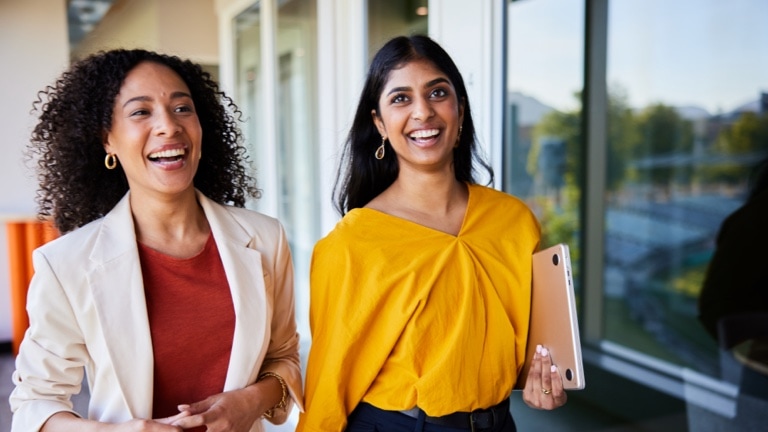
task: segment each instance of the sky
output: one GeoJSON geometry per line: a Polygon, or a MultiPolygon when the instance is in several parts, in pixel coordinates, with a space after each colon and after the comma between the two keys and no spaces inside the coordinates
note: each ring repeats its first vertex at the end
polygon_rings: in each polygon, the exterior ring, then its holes
{"type": "MultiPolygon", "coordinates": [[[[609,0],[608,37],[608,88],[621,88],[626,95],[630,106],[638,108],[658,102],[676,106],[698,106],[712,113],[727,111],[757,99],[761,91],[768,91],[768,0],[609,0]]],[[[509,9],[509,88],[534,97],[546,104],[562,110],[575,109],[578,103],[573,95],[583,87],[584,27],[584,0],[524,0],[511,3],[509,9]]]]}

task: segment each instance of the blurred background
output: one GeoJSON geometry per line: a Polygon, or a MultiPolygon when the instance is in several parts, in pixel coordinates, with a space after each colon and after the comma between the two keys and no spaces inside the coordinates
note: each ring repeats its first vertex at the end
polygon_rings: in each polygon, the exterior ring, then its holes
{"type": "MultiPolygon", "coordinates": [[[[466,80],[480,143],[496,172],[495,187],[523,198],[542,220],[545,246],[565,241],[570,247],[578,300],[587,389],[570,393],[568,406],[551,413],[531,411],[514,394],[512,411],[521,430],[601,431],[765,430],[768,404],[764,395],[745,392],[740,379],[761,367],[708,334],[697,318],[697,303],[722,220],[744,204],[759,165],[768,154],[768,3],[763,0],[121,0],[0,0],[0,184],[0,214],[7,229],[0,231],[0,293],[0,399],[7,400],[14,352],[24,328],[24,289],[31,271],[27,262],[30,249],[56,235],[35,220],[35,181],[21,156],[35,119],[29,114],[38,91],[51,83],[72,61],[104,48],[139,47],[187,57],[204,65],[245,113],[243,127],[263,197],[248,206],[279,218],[287,229],[295,260],[298,319],[304,359],[310,344],[308,324],[308,265],[312,247],[339,220],[330,203],[338,152],[348,129],[371,55],[390,37],[401,34],[428,33],[451,54],[466,80]]],[[[10,412],[6,403],[0,401],[0,432],[9,429],[10,412]]],[[[295,418],[279,430],[292,430],[295,418]]]]}

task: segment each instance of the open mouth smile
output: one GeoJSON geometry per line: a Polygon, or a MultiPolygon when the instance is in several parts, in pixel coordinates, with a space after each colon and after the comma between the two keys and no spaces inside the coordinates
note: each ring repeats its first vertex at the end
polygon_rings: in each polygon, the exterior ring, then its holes
{"type": "Polygon", "coordinates": [[[436,138],[440,135],[440,129],[424,129],[422,130],[417,130],[412,132],[407,136],[414,141],[425,143],[430,142],[436,138]]]}
{"type": "Polygon", "coordinates": [[[173,149],[165,150],[149,154],[148,157],[152,162],[163,163],[171,163],[179,161],[183,159],[186,154],[186,150],[182,148],[178,149],[173,149]]]}

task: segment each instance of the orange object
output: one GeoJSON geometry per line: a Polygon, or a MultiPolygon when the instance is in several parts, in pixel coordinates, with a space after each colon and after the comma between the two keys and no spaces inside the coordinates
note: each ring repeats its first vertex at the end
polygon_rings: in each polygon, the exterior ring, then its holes
{"type": "Polygon", "coordinates": [[[6,223],[8,247],[10,284],[12,331],[12,347],[14,356],[18,353],[18,349],[29,323],[26,307],[27,289],[34,272],[32,260],[32,253],[34,249],[55,238],[59,235],[57,230],[50,221],[42,221],[37,219],[10,221],[6,223]]]}

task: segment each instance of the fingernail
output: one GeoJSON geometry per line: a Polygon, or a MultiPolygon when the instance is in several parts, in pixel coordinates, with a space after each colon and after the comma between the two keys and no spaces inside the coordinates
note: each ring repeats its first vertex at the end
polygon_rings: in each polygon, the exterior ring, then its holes
{"type": "Polygon", "coordinates": [[[548,354],[548,350],[546,348],[542,348],[541,351],[541,355],[543,356],[547,356],[548,354]]]}
{"type": "Polygon", "coordinates": [[[557,367],[556,365],[552,365],[551,368],[551,372],[557,372],[557,367]]]}
{"type": "Polygon", "coordinates": [[[536,351],[537,353],[541,353],[542,347],[540,344],[538,346],[537,344],[536,351]]]}

